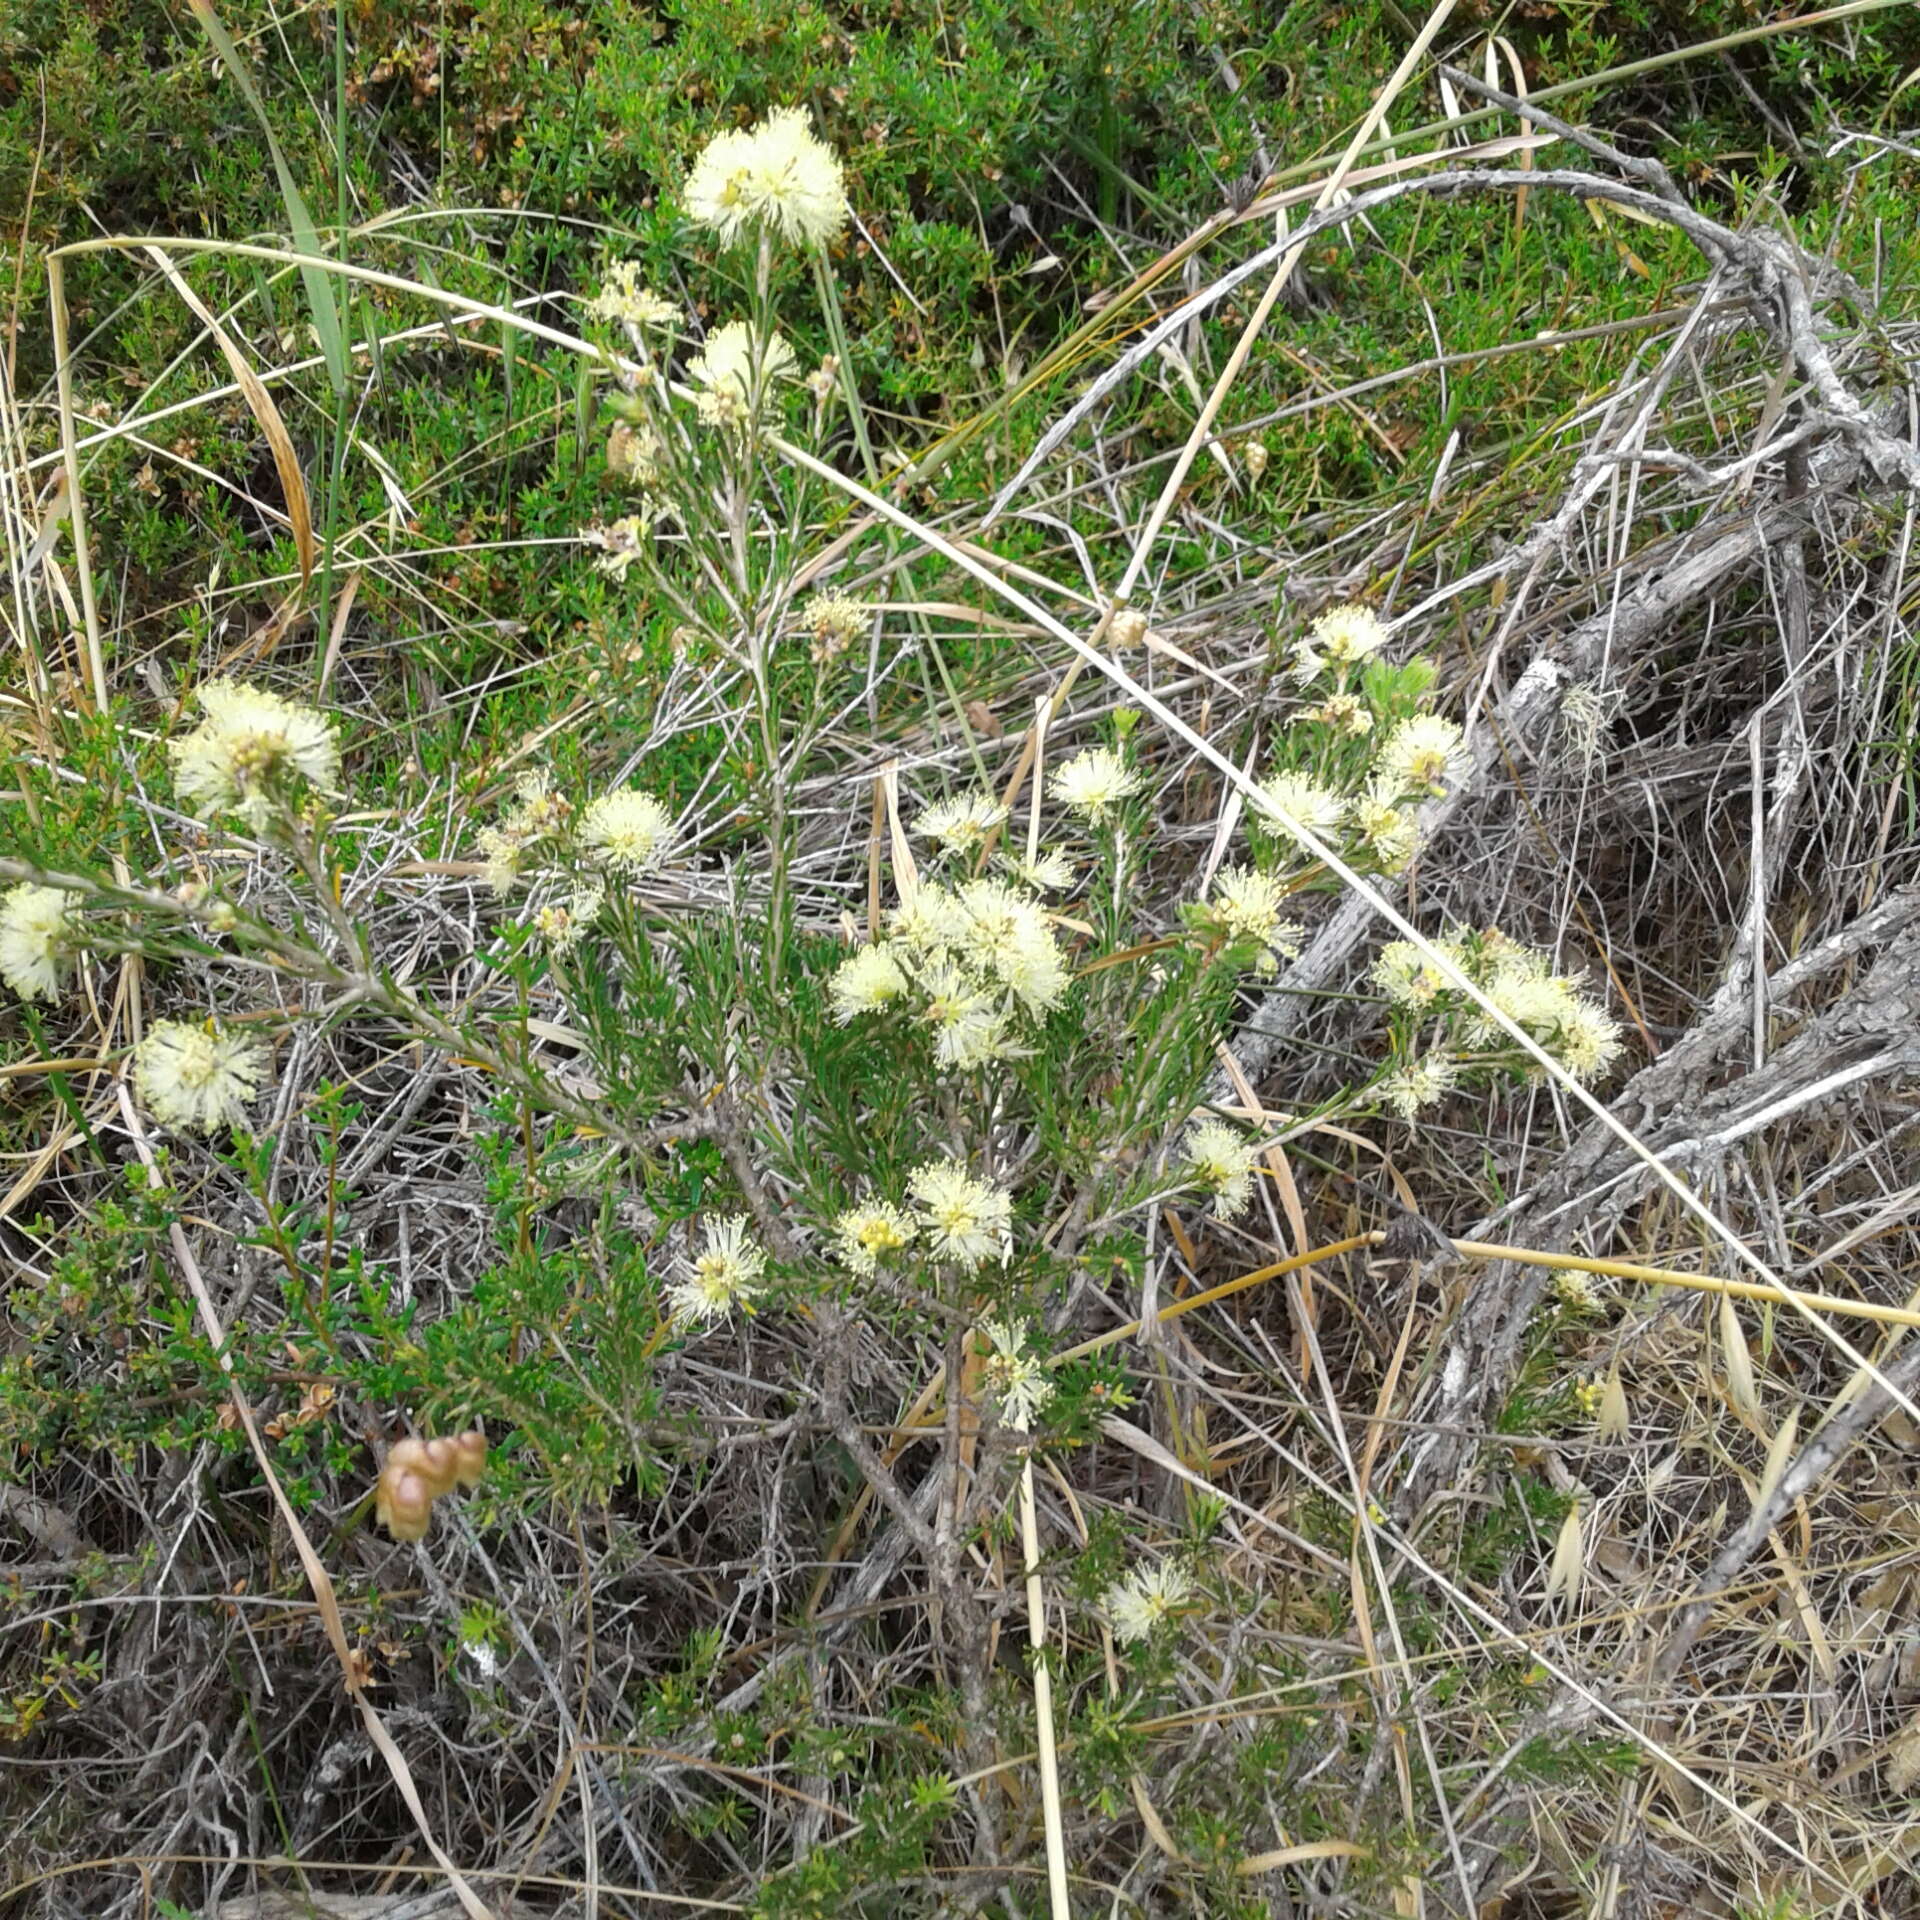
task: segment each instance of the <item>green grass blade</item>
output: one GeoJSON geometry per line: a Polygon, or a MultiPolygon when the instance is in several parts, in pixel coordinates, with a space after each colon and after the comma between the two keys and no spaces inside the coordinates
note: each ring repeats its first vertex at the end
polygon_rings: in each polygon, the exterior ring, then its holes
{"type": "MultiPolygon", "coordinates": [[[[315,256],[323,253],[313,220],[276,138],[264,102],[237,47],[213,13],[210,0],[188,0],[193,13],[243,93],[263,132],[277,177],[297,251],[315,256]]],[[[325,276],[315,269],[300,270],[312,320],[336,395],[345,393],[348,385],[348,359],[335,296],[325,276]]]]}

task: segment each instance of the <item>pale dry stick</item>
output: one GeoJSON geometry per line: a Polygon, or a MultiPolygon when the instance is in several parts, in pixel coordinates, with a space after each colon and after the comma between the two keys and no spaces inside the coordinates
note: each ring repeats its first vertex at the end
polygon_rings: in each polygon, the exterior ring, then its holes
{"type": "MultiPolygon", "coordinates": [[[[233,1359],[227,1348],[228,1330],[223,1326],[182,1226],[176,1221],[169,1225],[169,1239],[178,1265],[228,1384],[230,1397],[269,1490],[290,1535],[314,1596],[332,1652],[340,1667],[343,1686],[359,1712],[368,1737],[378,1749],[426,1845],[471,1920],[495,1920],[493,1915],[437,1841],[405,1758],[363,1689],[330,1577],[317,1554],[274,1469],[249,1399],[234,1376],[233,1359]]],[[[164,1190],[166,1183],[124,1079],[116,1089],[122,1117],[153,1189],[164,1190]]]]}
{"type": "Polygon", "coordinates": [[[64,264],[57,250],[45,257],[53,335],[62,454],[66,472],[68,512],[70,516],[86,638],[88,664],[96,713],[105,714],[109,703],[85,507],[81,489],[75,439],[69,316],[64,290],[64,264]]]}
{"type": "Polygon", "coordinates": [[[1022,1463],[1020,1506],[1030,1643],[1035,1655],[1033,1683],[1051,1912],[1054,1920],[1071,1920],[1061,1799],[1053,1717],[1050,1665],[1046,1644],[1044,1593],[1039,1570],[1039,1543],[1031,1452],[1022,1463]]]}
{"type": "MultiPolygon", "coordinates": [[[[1854,1366],[1868,1368],[1875,1379],[1887,1384],[1872,1363],[1832,1328],[1694,1190],[1461,970],[1460,966],[1310,828],[1288,816],[1255,782],[1115,661],[1103,655],[1051,613],[899,507],[778,436],[769,436],[769,445],[784,458],[816,474],[921,541],[929,549],[977,579],[1066,644],[1243,794],[1256,808],[1277,818],[1289,834],[1421,954],[1429,966],[1477,1007],[1558,1086],[1622,1144],[1704,1226],[1854,1366]]],[[[1920,1421],[1920,1404],[1898,1389],[1894,1398],[1910,1416],[1920,1421]]]]}
{"type": "MultiPolygon", "coordinates": [[[[1272,310],[1296,270],[1306,243],[1304,236],[1281,257],[1268,284],[1212,390],[1151,511],[1145,528],[1134,546],[1113,599],[1122,606],[1128,601],[1174,502],[1228,394],[1244,366],[1272,310]]],[[[1457,0],[1437,0],[1432,14],[1368,110],[1344,154],[1317,194],[1313,210],[1318,214],[1330,208],[1364,146],[1376,130],[1455,7],[1457,0]]]]}

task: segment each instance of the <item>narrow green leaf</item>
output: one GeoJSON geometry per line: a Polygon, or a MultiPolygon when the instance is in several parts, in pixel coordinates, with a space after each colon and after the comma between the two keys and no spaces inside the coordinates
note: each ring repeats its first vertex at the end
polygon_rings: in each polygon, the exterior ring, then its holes
{"type": "MultiPolygon", "coordinates": [[[[317,230],[276,138],[264,103],[238,50],[212,11],[211,0],[189,0],[190,7],[244,96],[261,127],[274,166],[297,251],[314,256],[322,255],[317,230]]],[[[312,320],[336,395],[344,394],[348,386],[348,358],[334,291],[329,277],[319,268],[304,268],[300,270],[312,320]]]]}

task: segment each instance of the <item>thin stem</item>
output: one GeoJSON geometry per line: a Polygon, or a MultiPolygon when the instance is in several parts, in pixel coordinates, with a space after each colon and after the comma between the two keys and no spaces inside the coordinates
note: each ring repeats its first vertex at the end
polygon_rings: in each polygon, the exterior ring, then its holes
{"type": "Polygon", "coordinates": [[[1053,1920],[1071,1920],[1060,1789],[1054,1731],[1050,1674],[1046,1648],[1044,1596],[1039,1570],[1039,1551],[1032,1457],[1023,1460],[1020,1487],[1020,1507],[1030,1639],[1034,1654],[1034,1694],[1050,1903],[1053,1920]]]}

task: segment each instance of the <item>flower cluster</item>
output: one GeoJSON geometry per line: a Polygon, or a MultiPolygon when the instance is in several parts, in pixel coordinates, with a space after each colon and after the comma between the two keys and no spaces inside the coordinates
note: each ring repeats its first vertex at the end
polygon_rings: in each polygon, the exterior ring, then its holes
{"type": "Polygon", "coordinates": [[[823,592],[811,597],[799,613],[800,625],[811,637],[810,658],[814,665],[828,665],[867,633],[871,625],[872,611],[866,603],[845,595],[823,592]]]}
{"type": "Polygon", "coordinates": [[[1122,802],[1140,789],[1142,776],[1129,766],[1121,754],[1109,748],[1088,748],[1057,766],[1049,780],[1049,791],[1054,799],[1092,825],[1103,825],[1114,813],[1122,802]]]}
{"type": "Polygon", "coordinates": [[[1162,1561],[1136,1569],[1102,1595],[1102,1605],[1111,1622],[1115,1638],[1123,1644],[1135,1644],[1145,1640],[1191,1598],[1194,1588],[1192,1577],[1174,1563],[1162,1561]]]}
{"type": "Polygon", "coordinates": [[[524,772],[517,778],[514,801],[497,825],[483,830],[479,838],[489,882],[497,893],[506,894],[520,878],[528,856],[545,843],[557,843],[567,835],[574,810],[571,801],[557,791],[550,774],[542,770],[524,772]]]}
{"type": "Polygon", "coordinates": [[[631,260],[614,263],[609,269],[607,279],[585,309],[592,318],[638,328],[664,330],[676,328],[682,319],[679,307],[647,287],[640,281],[641,263],[631,260]]]}
{"type": "Polygon", "coordinates": [[[907,1190],[917,1212],[916,1228],[934,1257],[969,1271],[992,1259],[1006,1259],[1011,1247],[1011,1198],[1006,1190],[990,1181],[976,1179],[956,1160],[926,1162],[911,1175],[907,1190]]]}
{"type": "Polygon", "coordinates": [[[1278,957],[1296,957],[1302,930],[1297,923],[1284,918],[1282,910],[1288,893],[1281,877],[1249,867],[1226,867],[1216,876],[1213,895],[1200,909],[1200,919],[1230,943],[1248,945],[1256,950],[1255,971],[1268,975],[1277,970],[1278,957]]]}
{"type": "MultiPolygon", "coordinates": [[[[1578,981],[1554,973],[1547,957],[1492,930],[1451,936],[1431,943],[1498,1011],[1524,1031],[1579,1082],[1591,1081],[1605,1072],[1622,1053],[1621,1033],[1602,1005],[1584,993],[1578,981]]],[[[1456,1040],[1472,1048],[1502,1053],[1513,1045],[1504,1027],[1479,1002],[1455,988],[1438,967],[1410,941],[1394,941],[1384,948],[1373,966],[1373,982],[1391,1006],[1418,1017],[1443,1017],[1456,1040]]],[[[1407,1068],[1385,1085],[1386,1099],[1407,1115],[1450,1091],[1456,1077],[1446,1063],[1432,1056],[1407,1068]]]]}
{"type": "Polygon", "coordinates": [[[887,940],[858,950],[837,969],[829,991],[840,1023],[907,1002],[932,1038],[936,1062],[944,1067],[970,1070],[1024,1051],[1014,1028],[1020,1014],[1040,1020],[1064,998],[1070,980],[1046,912],[1021,888],[1003,879],[980,877],[953,890],[923,882],[891,917],[887,940]]]}
{"type": "Polygon", "coordinates": [[[24,1000],[51,999],[58,992],[61,964],[71,943],[73,909],[79,896],[61,889],[27,883],[12,887],[0,900],[0,980],[24,1000]]]}
{"type": "Polygon", "coordinates": [[[797,359],[791,344],[776,329],[760,341],[747,321],[733,321],[713,330],[686,369],[696,388],[696,410],[704,424],[738,431],[764,423],[771,416],[776,388],[796,379],[797,359]]]}
{"type": "Polygon", "coordinates": [[[154,1021],[133,1052],[134,1085],[146,1109],[164,1126],[207,1134],[244,1124],[247,1104],[257,1095],[265,1072],[265,1048],[247,1035],[219,1030],[212,1022],[154,1021]]]}
{"type": "Polygon", "coordinates": [[[236,813],[257,834],[265,831],[279,810],[291,802],[301,782],[326,796],[339,793],[340,751],[332,726],[322,713],[266,690],[225,678],[199,688],[196,698],[204,717],[191,734],[170,744],[175,788],[183,803],[201,819],[236,813]]]}
{"type": "Polygon", "coordinates": [[[667,1288],[667,1299],[674,1324],[704,1330],[727,1318],[736,1307],[750,1313],[762,1287],[767,1255],[749,1236],[749,1222],[742,1214],[720,1219],[708,1227],[700,1253],[684,1260],[681,1272],[667,1288]]]}
{"type": "Polygon", "coordinates": [[[1056,1390],[1041,1361],[1025,1349],[1021,1330],[1008,1323],[995,1320],[983,1320],[975,1331],[988,1343],[980,1377],[1002,1424],[1018,1432],[1028,1432],[1053,1399],[1056,1390]]]}
{"type": "Polygon", "coordinates": [[[842,231],[850,214],[840,160],[814,133],[810,115],[802,108],[782,108],[751,129],[731,130],[715,137],[696,159],[686,186],[685,205],[690,216],[730,245],[752,232],[804,245],[825,245],[842,231]]]}
{"type": "Polygon", "coordinates": [[[933,804],[922,810],[913,827],[916,834],[933,839],[943,852],[950,854],[974,853],[992,832],[1008,819],[1008,808],[990,794],[975,789],[933,804]]]}
{"type": "Polygon", "coordinates": [[[858,1276],[871,1279],[881,1261],[906,1248],[915,1237],[919,1227],[913,1218],[888,1201],[872,1201],[842,1212],[833,1225],[842,1260],[858,1276]]]}
{"type": "Polygon", "coordinates": [[[517,781],[514,800],[498,824],[483,830],[479,840],[489,882],[504,895],[534,864],[585,867],[590,875],[576,884],[563,918],[542,929],[551,939],[570,926],[583,932],[605,900],[604,875],[633,880],[658,867],[670,846],[673,821],[665,806],[651,794],[635,789],[616,789],[598,797],[579,810],[557,790],[550,774],[542,770],[523,773],[517,781]]]}
{"type": "Polygon", "coordinates": [[[1215,1213],[1224,1218],[1232,1218],[1244,1209],[1252,1192],[1253,1177],[1261,1149],[1224,1122],[1211,1118],[1194,1125],[1181,1144],[1186,1179],[1213,1197],[1215,1213]]]}
{"type": "Polygon", "coordinates": [[[1376,614],[1360,604],[1335,607],[1316,619],[1307,637],[1295,649],[1295,668],[1302,679],[1317,678],[1330,667],[1338,672],[1366,661],[1386,644],[1388,632],[1376,614]]]}

